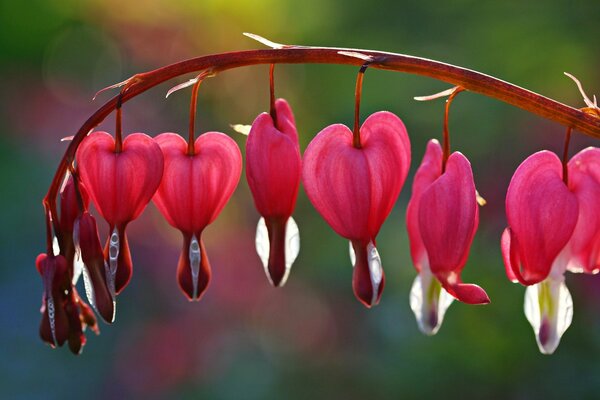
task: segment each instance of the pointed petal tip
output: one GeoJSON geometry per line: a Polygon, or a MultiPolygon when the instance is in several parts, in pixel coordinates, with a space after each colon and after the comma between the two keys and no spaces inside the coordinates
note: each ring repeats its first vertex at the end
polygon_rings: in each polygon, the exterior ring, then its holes
{"type": "Polygon", "coordinates": [[[455,285],[448,291],[456,297],[460,301],[467,304],[480,305],[485,305],[490,303],[490,299],[485,290],[477,285],[473,284],[465,284],[461,283],[455,285]]]}

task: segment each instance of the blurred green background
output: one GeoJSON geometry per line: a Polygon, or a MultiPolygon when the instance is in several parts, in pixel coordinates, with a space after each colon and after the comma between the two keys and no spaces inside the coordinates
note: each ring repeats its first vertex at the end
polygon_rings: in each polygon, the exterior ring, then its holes
{"type": "MultiPolygon", "coordinates": [[[[165,224],[153,204],[128,228],[135,266],[133,282],[119,298],[115,326],[102,325],[99,337],[90,332],[83,354],[75,358],[66,348],[52,351],[37,337],[42,283],[34,267],[35,256],[45,249],[41,201],[66,144],[59,139],[72,134],[109,95],[90,101],[96,90],[137,73],[197,55],[262,47],[240,34],[249,31],[283,43],[378,49],[432,58],[485,72],[575,106],[584,106],[580,95],[563,70],[579,77],[589,93],[600,93],[599,5],[598,1],[488,2],[469,0],[438,2],[307,0],[302,2],[267,0],[244,1],[40,0],[0,2],[0,227],[0,348],[0,397],[13,399],[120,398],[309,399],[468,398],[503,399],[598,398],[600,387],[600,278],[570,274],[566,279],[574,298],[574,320],[553,357],[539,355],[532,330],[523,314],[524,288],[505,279],[498,241],[505,224],[504,197],[512,172],[527,155],[543,148],[561,152],[564,128],[499,102],[472,93],[462,94],[454,104],[451,117],[452,146],[471,159],[479,192],[488,200],[463,278],[485,287],[493,303],[484,307],[453,304],[438,335],[426,338],[419,332],[407,300],[415,272],[411,265],[404,216],[414,172],[429,138],[441,136],[443,100],[417,104],[412,98],[446,89],[449,85],[425,78],[369,69],[363,87],[362,117],[384,108],[402,117],[412,140],[413,161],[411,172],[395,208],[377,239],[388,281],[380,305],[368,311],[353,298],[347,243],[324,224],[301,190],[295,216],[301,231],[301,252],[285,289],[270,288],[253,247],[257,216],[244,178],[219,219],[204,232],[213,268],[213,280],[201,303],[188,303],[176,287],[175,270],[181,240],[177,231],[165,224]]],[[[318,130],[333,122],[352,124],[355,67],[322,65],[281,65],[276,68],[277,95],[288,99],[295,112],[303,150],[318,130]]],[[[245,138],[229,129],[229,123],[251,123],[255,116],[268,108],[268,66],[256,66],[223,73],[201,86],[197,131],[218,130],[231,134],[243,149],[245,138]]],[[[167,131],[186,133],[189,92],[178,93],[165,100],[165,91],[185,77],[152,90],[124,105],[124,131],[156,134],[167,131]]],[[[575,135],[571,153],[599,141],[575,135]]],[[[112,116],[100,128],[114,131],[112,116]]]]}

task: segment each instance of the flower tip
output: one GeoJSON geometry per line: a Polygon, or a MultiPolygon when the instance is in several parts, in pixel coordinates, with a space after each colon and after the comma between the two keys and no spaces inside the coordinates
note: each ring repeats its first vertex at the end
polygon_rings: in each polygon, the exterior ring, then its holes
{"type": "Polygon", "coordinates": [[[489,304],[490,300],[486,292],[482,288],[477,285],[473,284],[458,284],[454,286],[448,291],[455,296],[458,300],[467,304],[482,305],[489,304]]]}

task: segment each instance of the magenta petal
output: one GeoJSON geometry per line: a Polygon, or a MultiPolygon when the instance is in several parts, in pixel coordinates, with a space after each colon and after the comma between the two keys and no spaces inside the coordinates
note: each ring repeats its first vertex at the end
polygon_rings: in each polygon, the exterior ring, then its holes
{"type": "Polygon", "coordinates": [[[277,129],[273,124],[273,120],[269,114],[263,113],[258,116],[253,123],[246,145],[246,175],[258,212],[265,217],[289,217],[293,212],[295,206],[301,175],[301,160],[296,129],[293,123],[294,119],[290,109],[285,100],[279,99],[276,104],[277,114],[277,129]]]}
{"type": "Polygon", "coordinates": [[[433,139],[428,142],[425,154],[413,180],[412,193],[406,212],[406,225],[410,242],[410,247],[413,264],[418,272],[421,270],[422,264],[427,257],[427,253],[423,244],[419,229],[418,214],[421,194],[441,175],[442,165],[442,150],[438,141],[433,139]]]}
{"type": "Polygon", "coordinates": [[[154,194],[160,183],[163,169],[163,158],[160,149],[153,139],[143,133],[135,133],[129,135],[124,139],[121,153],[115,153],[115,142],[112,136],[105,132],[93,132],[81,144],[77,152],[77,160],[82,180],[99,212],[111,226],[125,224],[139,216],[154,194]]]}
{"type": "Polygon", "coordinates": [[[453,296],[462,302],[469,304],[489,304],[490,300],[486,292],[482,288],[477,285],[473,284],[456,283],[452,283],[448,281],[444,284],[443,280],[442,283],[448,292],[453,296]]]}
{"type": "Polygon", "coordinates": [[[423,243],[428,253],[431,269],[434,274],[442,273],[459,272],[465,264],[478,222],[478,214],[474,182],[469,161],[460,153],[456,152],[449,157],[446,167],[446,171],[421,195],[419,211],[419,226],[423,243]]]}
{"type": "Polygon", "coordinates": [[[163,133],[155,138],[163,153],[165,162],[162,181],[153,199],[159,210],[170,224],[188,235],[198,234],[209,224],[215,220],[235,190],[241,174],[241,155],[236,143],[230,137],[218,132],[208,132],[199,136],[195,142],[196,152],[194,156],[187,156],[187,143],[182,137],[174,133],[163,133]]]}
{"type": "Polygon", "coordinates": [[[572,258],[569,264],[569,269],[574,272],[597,273],[600,268],[600,213],[597,208],[600,203],[600,148],[587,148],[574,156],[569,162],[569,188],[577,197],[579,208],[579,214],[577,223],[569,243],[569,250],[572,258]]]}
{"type": "Polygon", "coordinates": [[[431,271],[442,284],[445,289],[459,300],[471,304],[486,304],[490,300],[482,289],[475,285],[461,283],[460,274],[466,262],[479,219],[475,187],[470,163],[462,153],[456,152],[449,157],[446,166],[446,171],[425,190],[420,199],[418,214],[419,228],[422,240],[427,252],[431,271]]]}
{"type": "Polygon", "coordinates": [[[352,132],[346,126],[339,124],[332,125],[324,129],[312,140],[304,154],[303,180],[308,197],[316,209],[334,230],[340,235],[351,240],[359,240],[365,244],[376,236],[382,224],[394,205],[407,174],[410,162],[410,144],[404,125],[398,117],[388,112],[379,112],[369,116],[360,129],[362,148],[358,149],[352,146],[352,132]]]}
{"type": "Polygon", "coordinates": [[[519,282],[519,278],[515,275],[513,263],[512,258],[517,257],[514,253],[516,246],[512,246],[513,240],[510,228],[507,227],[503,232],[501,239],[501,250],[504,263],[505,267],[505,271],[509,280],[514,283],[519,282]]]}
{"type": "Polygon", "coordinates": [[[540,151],[527,158],[519,167],[512,178],[507,192],[506,205],[507,217],[512,236],[511,245],[517,247],[510,252],[519,256],[511,256],[512,270],[521,283],[528,285],[540,282],[547,277],[555,259],[571,237],[578,217],[578,206],[576,197],[568,189],[562,180],[562,164],[556,155],[548,151],[540,151]]]}

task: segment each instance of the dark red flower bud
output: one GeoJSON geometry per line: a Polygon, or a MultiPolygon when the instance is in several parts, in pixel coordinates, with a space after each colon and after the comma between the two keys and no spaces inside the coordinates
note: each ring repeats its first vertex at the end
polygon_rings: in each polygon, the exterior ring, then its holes
{"type": "Polygon", "coordinates": [[[67,262],[64,256],[60,255],[56,256],[44,254],[39,254],[36,260],[36,268],[42,277],[44,289],[41,308],[42,318],[40,329],[40,335],[43,341],[47,342],[51,347],[62,346],[69,336],[69,326],[68,317],[63,306],[64,294],[70,283],[68,272],[67,262]]]}
{"type": "Polygon", "coordinates": [[[94,217],[85,211],[76,222],[75,226],[74,239],[76,246],[79,246],[84,267],[83,275],[87,298],[91,304],[107,323],[113,323],[115,314],[115,276],[111,272],[109,265],[105,262],[103,251],[98,235],[96,224],[94,217]]]}
{"type": "Polygon", "coordinates": [[[60,214],[59,223],[62,232],[72,233],[75,220],[80,216],[82,212],[88,208],[89,204],[89,196],[85,187],[82,183],[79,183],[78,188],[80,195],[82,204],[79,204],[77,193],[77,190],[72,176],[70,176],[65,184],[63,189],[60,193],[60,214]]]}

